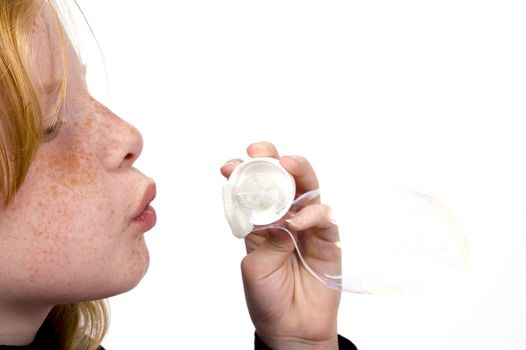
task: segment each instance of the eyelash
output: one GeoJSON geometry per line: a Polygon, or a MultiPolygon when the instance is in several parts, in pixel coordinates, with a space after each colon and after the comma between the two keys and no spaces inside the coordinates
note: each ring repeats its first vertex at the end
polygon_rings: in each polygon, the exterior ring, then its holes
{"type": "Polygon", "coordinates": [[[63,121],[59,120],[44,129],[44,142],[48,142],[54,139],[57,135],[60,128],[64,123],[63,121]]]}

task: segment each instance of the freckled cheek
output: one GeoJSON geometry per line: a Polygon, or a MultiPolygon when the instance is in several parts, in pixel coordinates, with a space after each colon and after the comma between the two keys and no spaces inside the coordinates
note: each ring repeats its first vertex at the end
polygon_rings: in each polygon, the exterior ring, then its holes
{"type": "Polygon", "coordinates": [[[64,248],[68,247],[73,248],[76,246],[90,246],[93,248],[103,249],[105,241],[108,246],[111,240],[116,238],[120,233],[124,221],[112,204],[106,197],[92,197],[84,195],[73,195],[63,202],[53,208],[55,209],[41,214],[40,228],[33,233],[34,236],[41,236],[57,244],[62,244],[64,248]]]}
{"type": "Polygon", "coordinates": [[[32,245],[25,250],[24,258],[22,262],[22,266],[30,282],[39,285],[54,285],[64,280],[64,275],[76,264],[73,260],[74,252],[69,249],[64,250],[64,240],[60,243],[35,239],[32,245]]]}
{"type": "Polygon", "coordinates": [[[115,233],[117,229],[111,226],[112,221],[104,219],[100,220],[92,220],[94,215],[87,211],[80,214],[76,214],[67,211],[61,218],[50,215],[45,223],[31,228],[30,237],[31,244],[25,250],[23,266],[29,279],[35,283],[45,285],[63,284],[68,281],[73,281],[82,276],[87,277],[96,275],[108,262],[118,242],[118,237],[115,233]]]}
{"type": "Polygon", "coordinates": [[[29,278],[36,282],[38,280],[47,281],[51,284],[66,279],[70,279],[76,275],[96,271],[105,261],[117,244],[121,233],[123,220],[115,209],[107,195],[94,195],[103,189],[77,187],[73,192],[55,183],[48,183],[49,188],[43,187],[44,193],[55,192],[54,196],[37,196],[28,211],[31,223],[27,233],[30,243],[25,252],[24,266],[29,278]]]}

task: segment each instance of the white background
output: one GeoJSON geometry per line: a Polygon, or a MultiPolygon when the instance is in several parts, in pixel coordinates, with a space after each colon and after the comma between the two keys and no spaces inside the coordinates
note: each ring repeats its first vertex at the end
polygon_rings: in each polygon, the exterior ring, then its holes
{"type": "Polygon", "coordinates": [[[254,331],[246,309],[238,265],[244,253],[243,243],[233,238],[223,217],[220,189],[224,182],[218,168],[229,158],[245,156],[244,149],[251,141],[272,140],[284,154],[302,154],[309,158],[317,170],[326,201],[338,210],[342,235],[353,213],[346,213],[345,199],[351,188],[376,181],[408,184],[429,189],[454,212],[472,249],[472,272],[467,285],[452,285],[441,296],[414,298],[343,295],[339,318],[339,332],[353,340],[362,349],[524,349],[526,345],[526,244],[526,136],[526,9],[521,1],[299,1],[128,1],[85,0],[79,1],[100,44],[108,74],[107,80],[92,37],[82,34],[86,26],[78,25],[93,94],[142,132],[145,142],[143,154],[135,165],[158,182],[158,197],[153,204],[158,213],[158,225],[146,235],[152,259],[149,271],[137,289],[112,299],[112,326],[104,345],[109,349],[251,349],[254,331]]]}

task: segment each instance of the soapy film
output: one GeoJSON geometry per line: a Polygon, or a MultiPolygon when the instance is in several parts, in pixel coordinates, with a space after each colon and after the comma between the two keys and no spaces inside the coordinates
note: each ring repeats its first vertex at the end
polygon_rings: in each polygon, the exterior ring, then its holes
{"type": "Polygon", "coordinates": [[[442,203],[433,197],[407,188],[372,191],[363,196],[356,196],[349,204],[348,218],[343,232],[338,232],[337,225],[331,230],[310,230],[306,232],[293,232],[284,219],[312,203],[319,202],[319,190],[308,192],[295,200],[288,213],[282,220],[269,225],[255,226],[253,232],[271,228],[285,230],[294,242],[298,258],[309,272],[321,282],[334,289],[354,293],[387,295],[396,294],[417,294],[426,293],[451,284],[454,279],[458,277],[467,263],[469,254],[466,241],[454,216],[442,203]]]}

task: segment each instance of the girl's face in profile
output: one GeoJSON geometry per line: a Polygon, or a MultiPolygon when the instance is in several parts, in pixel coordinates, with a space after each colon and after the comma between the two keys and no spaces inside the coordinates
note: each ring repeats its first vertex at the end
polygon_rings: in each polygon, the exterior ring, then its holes
{"type": "Polygon", "coordinates": [[[132,166],[142,149],[142,137],[136,129],[119,118],[89,95],[80,62],[68,39],[62,48],[56,20],[50,9],[45,9],[36,18],[30,44],[35,56],[32,77],[37,87],[42,87],[40,98],[47,119],[57,100],[52,91],[56,81],[61,79],[63,72],[63,48],[68,52],[68,83],[65,105],[59,116],[63,123],[50,139],[41,145],[24,182],[16,196],[7,207],[0,209],[0,300],[45,302],[51,304],[104,298],[133,288],[148,269],[149,258],[143,235],[155,222],[155,213],[142,211],[155,196],[155,184],[132,166]]]}

